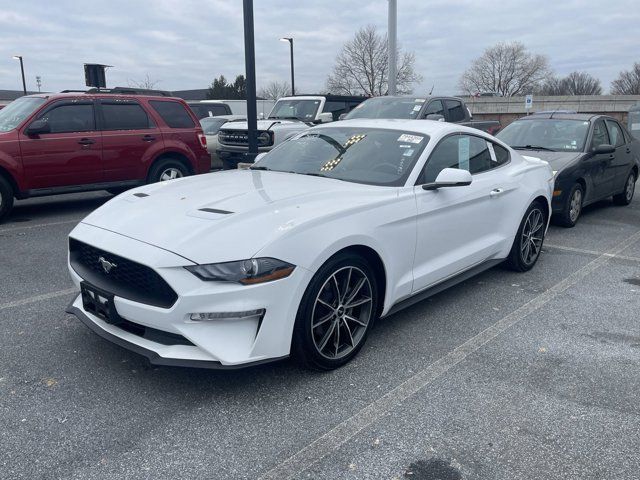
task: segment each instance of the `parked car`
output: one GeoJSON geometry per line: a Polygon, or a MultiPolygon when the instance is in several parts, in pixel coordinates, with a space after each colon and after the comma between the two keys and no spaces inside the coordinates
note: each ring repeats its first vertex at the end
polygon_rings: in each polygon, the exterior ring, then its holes
{"type": "Polygon", "coordinates": [[[80,293],[68,309],[96,333],[159,364],[219,368],[239,367],[286,357],[292,353],[311,368],[329,369],[341,366],[357,354],[377,317],[389,315],[503,261],[516,272],[532,269],[540,254],[548,222],[553,179],[548,162],[525,158],[485,132],[449,123],[388,120],[352,120],[308,129],[268,153],[248,170],[235,170],[134,189],[101,206],[76,226],[69,237],[69,271],[80,293]]]}
{"type": "Polygon", "coordinates": [[[232,111],[228,104],[218,101],[211,101],[203,102],[189,101],[187,104],[197,117],[199,121],[204,118],[225,115],[231,115],[232,111]]]}
{"type": "MultiPolygon", "coordinates": [[[[318,95],[314,96],[300,96],[284,97],[278,100],[266,120],[259,120],[257,124],[258,134],[258,151],[262,153],[269,151],[284,141],[316,124],[332,122],[339,119],[340,115],[347,113],[367,98],[361,97],[330,95],[318,95]]],[[[225,169],[236,169],[239,162],[246,162],[254,160],[247,157],[248,149],[248,127],[246,123],[225,124],[219,131],[219,146],[217,153],[223,164],[225,169]]]]}
{"type": "Polygon", "coordinates": [[[210,171],[210,159],[206,149],[206,139],[195,117],[182,100],[169,97],[76,92],[72,93],[30,95],[19,98],[0,111],[0,219],[11,210],[14,200],[38,196],[94,190],[120,191],[134,186],[210,171]]]}
{"type": "Polygon", "coordinates": [[[462,99],[455,97],[434,97],[384,96],[371,98],[356,107],[349,113],[345,115],[344,119],[372,118],[387,119],[427,119],[455,123],[475,128],[494,134],[500,127],[500,121],[478,121],[474,120],[471,112],[462,99]]]}
{"type": "Polygon", "coordinates": [[[582,114],[543,114],[539,113],[514,121],[496,136],[516,150],[531,151],[533,155],[549,162],[554,170],[555,182],[553,201],[553,218],[560,226],[574,227],[584,206],[612,196],[616,205],[628,205],[633,197],[640,164],[640,144],[616,119],[604,115],[582,114]]]}
{"type": "Polygon", "coordinates": [[[246,121],[246,116],[242,115],[221,115],[219,116],[202,118],[200,122],[207,141],[207,149],[211,158],[211,169],[219,169],[223,168],[223,164],[219,159],[216,152],[218,145],[218,133],[221,126],[231,121],[246,121]]]}

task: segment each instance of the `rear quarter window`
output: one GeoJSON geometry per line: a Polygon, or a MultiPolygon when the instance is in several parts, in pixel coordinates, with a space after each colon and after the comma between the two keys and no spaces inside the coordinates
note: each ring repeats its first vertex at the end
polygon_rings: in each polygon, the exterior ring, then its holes
{"type": "Polygon", "coordinates": [[[149,102],[152,107],[161,117],[166,124],[171,128],[195,128],[195,123],[183,104],[173,101],[162,101],[152,100],[149,102]]]}

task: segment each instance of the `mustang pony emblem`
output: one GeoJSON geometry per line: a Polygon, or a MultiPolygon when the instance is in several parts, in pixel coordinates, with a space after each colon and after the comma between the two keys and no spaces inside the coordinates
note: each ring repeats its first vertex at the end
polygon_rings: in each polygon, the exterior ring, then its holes
{"type": "Polygon", "coordinates": [[[112,269],[117,267],[117,264],[111,262],[105,259],[104,257],[100,256],[98,260],[102,267],[104,271],[104,272],[108,274],[112,269]]]}

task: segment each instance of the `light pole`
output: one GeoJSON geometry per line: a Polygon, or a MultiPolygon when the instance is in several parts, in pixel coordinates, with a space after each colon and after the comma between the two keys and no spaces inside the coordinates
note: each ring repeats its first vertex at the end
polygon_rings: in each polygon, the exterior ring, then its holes
{"type": "Polygon", "coordinates": [[[255,55],[254,30],[253,0],[243,0],[244,37],[245,55],[245,68],[247,87],[246,93],[247,107],[247,124],[248,144],[249,150],[246,155],[247,159],[253,162],[258,152],[257,133],[257,117],[256,94],[255,55]]]}
{"type": "Polygon", "coordinates": [[[293,42],[293,38],[289,37],[284,37],[279,40],[285,42],[289,42],[290,46],[290,53],[291,73],[291,96],[295,95],[294,76],[294,65],[293,42]]]}
{"type": "Polygon", "coordinates": [[[24,69],[22,56],[18,55],[13,56],[13,59],[16,59],[20,61],[20,65],[22,78],[23,88],[24,95],[27,95],[26,85],[24,69]]]}
{"type": "Polygon", "coordinates": [[[396,57],[397,49],[396,43],[397,35],[397,4],[396,0],[388,0],[388,59],[389,63],[388,68],[388,95],[396,95],[397,67],[397,61],[396,57]]]}

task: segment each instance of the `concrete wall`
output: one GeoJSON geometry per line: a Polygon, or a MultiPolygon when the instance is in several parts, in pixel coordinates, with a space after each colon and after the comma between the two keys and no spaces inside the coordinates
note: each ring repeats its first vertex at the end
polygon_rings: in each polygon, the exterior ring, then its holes
{"type": "MultiPolygon", "coordinates": [[[[550,96],[540,97],[533,96],[533,107],[530,112],[549,110],[571,110],[580,113],[599,113],[611,115],[626,124],[628,110],[632,106],[640,103],[640,95],[610,95],[588,96],[550,96]]],[[[525,97],[471,97],[465,99],[476,120],[499,120],[504,127],[516,119],[527,114],[525,107],[525,97]]]]}

